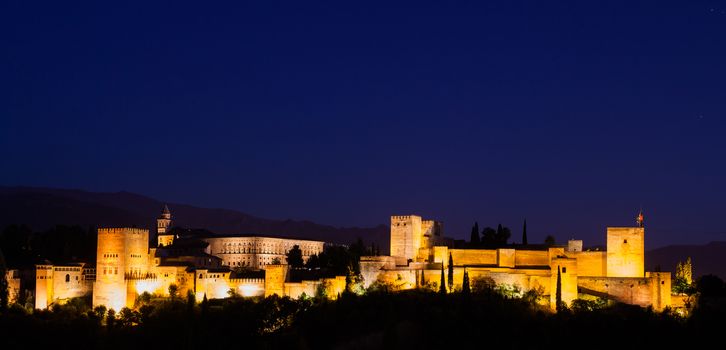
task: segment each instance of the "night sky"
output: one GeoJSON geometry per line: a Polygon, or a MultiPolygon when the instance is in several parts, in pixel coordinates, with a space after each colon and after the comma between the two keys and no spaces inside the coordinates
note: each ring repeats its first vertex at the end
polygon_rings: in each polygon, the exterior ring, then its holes
{"type": "Polygon", "coordinates": [[[585,239],[585,245],[604,244],[605,226],[632,225],[641,205],[646,219],[646,249],[673,243],[701,243],[726,239],[725,199],[726,191],[726,1],[607,1],[542,1],[414,2],[393,7],[387,2],[336,1],[328,3],[258,1],[233,5],[176,2],[123,4],[59,2],[5,1],[0,5],[0,160],[0,184],[135,192],[166,201],[233,209],[272,219],[306,219],[337,226],[370,226],[388,223],[389,215],[415,213],[444,221],[447,235],[466,239],[475,219],[482,226],[510,225],[515,242],[520,240],[522,221],[527,218],[530,243],[552,233],[560,242],[573,237],[585,239]]]}

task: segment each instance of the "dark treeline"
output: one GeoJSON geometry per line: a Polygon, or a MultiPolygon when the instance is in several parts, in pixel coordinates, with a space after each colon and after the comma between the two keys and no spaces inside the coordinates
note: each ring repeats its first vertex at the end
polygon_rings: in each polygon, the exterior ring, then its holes
{"type": "Polygon", "coordinates": [[[484,227],[480,234],[478,222],[477,221],[472,228],[470,236],[470,241],[469,243],[471,247],[483,247],[487,248],[494,247],[506,246],[511,236],[511,230],[507,227],[503,226],[499,224],[496,229],[489,227],[484,227]]]}
{"type": "MultiPolygon", "coordinates": [[[[507,246],[512,235],[511,229],[505,226],[498,224],[496,229],[489,227],[485,227],[480,231],[478,222],[475,222],[471,229],[469,242],[467,242],[467,246],[471,248],[495,248],[507,246]]],[[[525,245],[530,245],[527,234],[527,224],[525,219],[523,225],[520,244],[525,245]]],[[[543,242],[545,246],[555,245],[555,238],[549,234],[543,242]]]]}
{"type": "Polygon", "coordinates": [[[94,263],[96,259],[97,232],[95,228],[83,228],[79,226],[64,226],[60,225],[46,231],[34,232],[30,227],[23,225],[9,225],[0,232],[0,249],[4,254],[7,265],[13,268],[31,267],[36,263],[43,260],[48,260],[54,263],[83,262],[94,263]]]}
{"type": "Polygon", "coordinates": [[[598,303],[579,303],[553,314],[525,298],[513,299],[489,290],[444,294],[426,290],[413,290],[395,293],[370,291],[361,297],[348,292],[335,301],[313,298],[298,300],[277,297],[251,298],[234,297],[195,304],[193,300],[180,297],[170,300],[142,300],[136,309],[124,309],[117,313],[101,308],[89,309],[89,299],[75,299],[67,304],[31,314],[16,306],[0,313],[0,346],[4,349],[35,347],[90,349],[168,348],[181,349],[222,348],[271,349],[449,349],[480,344],[477,348],[533,349],[564,348],[574,346],[590,349],[679,349],[699,347],[720,348],[723,343],[721,332],[726,322],[726,288],[720,279],[710,276],[697,282],[699,301],[690,317],[685,318],[668,311],[660,313],[639,307],[620,304],[591,308],[598,303]]]}

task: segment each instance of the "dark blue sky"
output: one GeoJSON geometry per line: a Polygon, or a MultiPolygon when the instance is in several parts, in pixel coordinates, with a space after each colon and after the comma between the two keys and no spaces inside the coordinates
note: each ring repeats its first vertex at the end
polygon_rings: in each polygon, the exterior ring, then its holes
{"type": "Polygon", "coordinates": [[[484,226],[500,223],[513,227],[515,241],[520,239],[522,219],[527,218],[531,242],[553,233],[559,241],[578,236],[588,244],[603,244],[606,225],[631,225],[641,204],[647,217],[647,248],[673,243],[697,243],[726,239],[724,216],[726,188],[726,1],[683,1],[496,1],[399,4],[339,1],[322,4],[261,1],[232,5],[196,3],[130,4],[6,1],[0,5],[0,159],[0,184],[78,188],[95,191],[132,191],[168,201],[237,209],[260,217],[304,219],[340,226],[386,224],[390,214],[416,213],[444,221],[448,235],[467,238],[474,219],[484,226]]]}

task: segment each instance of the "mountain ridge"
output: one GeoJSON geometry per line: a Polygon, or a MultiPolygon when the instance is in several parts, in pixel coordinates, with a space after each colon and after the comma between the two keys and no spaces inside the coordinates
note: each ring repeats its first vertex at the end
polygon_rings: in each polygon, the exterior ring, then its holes
{"type": "Polygon", "coordinates": [[[276,235],[284,237],[296,237],[319,240],[340,244],[348,244],[360,237],[367,244],[374,243],[380,246],[382,250],[388,251],[388,227],[384,225],[364,228],[354,227],[337,227],[330,225],[320,224],[307,220],[277,220],[258,217],[235,210],[220,208],[204,208],[186,204],[165,202],[143,195],[127,191],[111,192],[93,192],[77,189],[66,189],[20,186],[16,187],[0,186],[0,227],[15,224],[26,224],[34,230],[44,230],[56,225],[107,226],[126,226],[149,227],[151,234],[155,233],[156,219],[165,204],[169,206],[175,226],[206,229],[221,235],[227,234],[250,233],[276,235]]]}

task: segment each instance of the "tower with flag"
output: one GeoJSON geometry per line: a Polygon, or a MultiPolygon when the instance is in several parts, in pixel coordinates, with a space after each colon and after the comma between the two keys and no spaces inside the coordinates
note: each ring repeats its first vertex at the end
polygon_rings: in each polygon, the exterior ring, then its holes
{"type": "Polygon", "coordinates": [[[644,217],[642,212],[642,208],[641,208],[637,217],[636,218],[637,227],[644,227],[644,217]]]}

